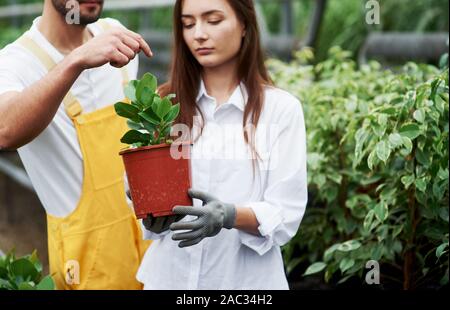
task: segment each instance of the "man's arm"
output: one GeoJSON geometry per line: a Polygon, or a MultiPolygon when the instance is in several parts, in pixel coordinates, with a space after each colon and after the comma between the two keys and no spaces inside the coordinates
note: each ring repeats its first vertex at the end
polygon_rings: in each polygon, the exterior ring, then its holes
{"type": "Polygon", "coordinates": [[[122,67],[126,65],[142,50],[149,57],[153,56],[150,48],[140,35],[128,30],[117,27],[105,33],[94,38],[78,48],[71,53],[42,79],[21,92],[8,92],[0,95],[0,149],[16,149],[30,142],[35,138],[48,126],[55,115],[61,102],[83,70],[102,66],[107,63],[111,63],[114,67],[122,67]]]}

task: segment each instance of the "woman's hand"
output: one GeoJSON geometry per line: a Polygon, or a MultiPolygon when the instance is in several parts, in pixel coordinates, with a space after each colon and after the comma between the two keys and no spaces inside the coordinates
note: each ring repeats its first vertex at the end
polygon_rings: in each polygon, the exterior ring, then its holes
{"type": "Polygon", "coordinates": [[[172,231],[185,230],[190,230],[187,232],[177,233],[172,236],[172,239],[177,241],[182,240],[179,244],[181,248],[194,245],[198,243],[206,237],[211,237],[216,235],[220,232],[222,228],[230,229],[234,227],[236,219],[236,208],[234,205],[225,203],[206,193],[190,189],[188,192],[191,198],[199,199],[203,201],[203,207],[195,207],[177,206],[172,210],[175,214],[184,216],[189,215],[198,216],[196,220],[185,222],[174,223],[169,226],[172,231]]]}
{"type": "Polygon", "coordinates": [[[171,224],[180,220],[185,217],[183,216],[185,215],[175,215],[158,217],[154,217],[150,214],[146,217],[148,218],[143,219],[143,224],[146,229],[154,233],[159,234],[169,229],[169,228],[171,224]]]}

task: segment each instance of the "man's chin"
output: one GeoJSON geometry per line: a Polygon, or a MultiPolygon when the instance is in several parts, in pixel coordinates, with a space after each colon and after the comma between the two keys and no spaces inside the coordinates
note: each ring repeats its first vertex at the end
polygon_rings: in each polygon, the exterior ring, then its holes
{"type": "Polygon", "coordinates": [[[84,14],[80,15],[80,24],[83,25],[88,25],[97,22],[100,18],[101,15],[99,14],[87,14],[83,15],[84,14]]]}

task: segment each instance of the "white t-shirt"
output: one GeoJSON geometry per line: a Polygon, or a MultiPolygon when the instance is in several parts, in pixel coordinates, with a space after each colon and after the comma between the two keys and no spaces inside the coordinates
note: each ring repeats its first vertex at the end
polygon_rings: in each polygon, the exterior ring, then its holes
{"type": "MultiPolygon", "coordinates": [[[[71,119],[67,116],[64,106],[61,104],[54,118],[47,128],[35,139],[30,143],[18,149],[19,154],[22,161],[40,200],[48,214],[58,217],[68,216],[77,207],[81,194],[83,175],[83,161],[75,127],[71,119]]],[[[107,64],[102,67],[86,70],[78,78],[71,89],[72,94],[78,99],[85,113],[89,113],[122,100],[124,96],[122,84],[123,80],[120,69],[115,68],[107,64]]],[[[43,78],[48,72],[38,59],[31,53],[18,44],[12,43],[0,51],[0,94],[10,91],[21,91],[43,78]]],[[[32,27],[27,32],[53,59],[57,64],[65,57],[53,47],[37,28],[40,17],[34,20],[32,27]]],[[[127,67],[129,79],[136,79],[138,68],[138,56],[127,67]]],[[[95,37],[104,30],[98,23],[93,23],[87,27],[95,37]]],[[[107,22],[114,26],[121,26],[119,21],[107,18],[107,22]]]]}

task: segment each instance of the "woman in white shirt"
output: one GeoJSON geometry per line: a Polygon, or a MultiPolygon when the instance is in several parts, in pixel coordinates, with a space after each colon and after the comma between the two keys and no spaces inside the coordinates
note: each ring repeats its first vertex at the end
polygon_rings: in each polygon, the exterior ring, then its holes
{"type": "Polygon", "coordinates": [[[188,192],[194,200],[194,206],[176,206],[173,211],[178,217],[144,219],[145,238],[155,240],[143,259],[137,278],[148,289],[288,289],[280,247],[285,244],[296,234],[305,210],[307,197],[305,125],[300,101],[288,93],[273,87],[264,63],[253,0],[177,0],[174,10],[174,55],[170,81],[159,90],[162,95],[175,93],[181,105],[180,122],[191,128],[194,142],[192,153],[192,177],[193,189],[188,192]],[[173,222],[183,216],[181,221],[173,222]]]}

